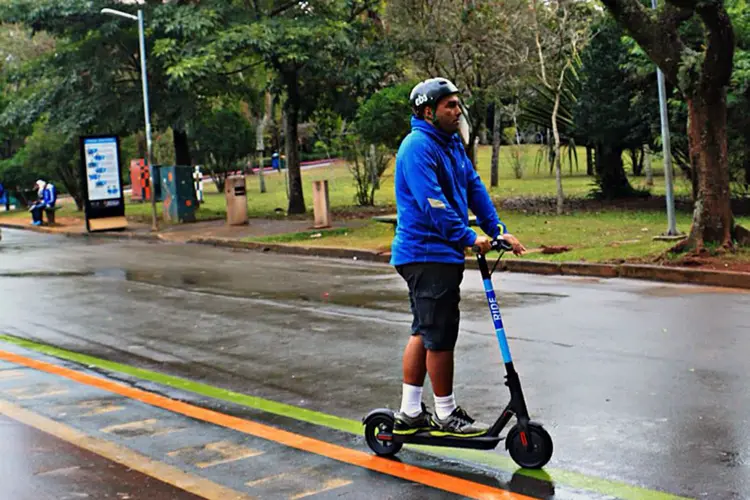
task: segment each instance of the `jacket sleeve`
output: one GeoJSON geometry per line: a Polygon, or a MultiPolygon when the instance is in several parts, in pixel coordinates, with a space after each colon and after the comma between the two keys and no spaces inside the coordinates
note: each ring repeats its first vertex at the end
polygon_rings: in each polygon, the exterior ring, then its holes
{"type": "MultiPolygon", "coordinates": [[[[503,222],[499,220],[496,210],[488,193],[478,174],[474,168],[470,168],[467,188],[468,202],[470,210],[476,215],[478,224],[488,236],[494,239],[503,234],[507,233],[507,228],[503,222]]],[[[469,163],[467,158],[467,165],[469,163]]]]}
{"type": "Polygon", "coordinates": [[[444,238],[449,241],[468,247],[473,245],[477,236],[451,207],[444,195],[438,181],[436,172],[437,162],[426,147],[414,143],[413,148],[404,155],[402,166],[406,182],[421,211],[429,216],[444,238]]]}

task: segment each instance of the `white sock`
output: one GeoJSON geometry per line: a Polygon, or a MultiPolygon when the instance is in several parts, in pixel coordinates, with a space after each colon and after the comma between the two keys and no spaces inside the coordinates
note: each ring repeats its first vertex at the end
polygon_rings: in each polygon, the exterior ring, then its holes
{"type": "Polygon", "coordinates": [[[403,383],[402,402],[400,411],[411,417],[415,417],[420,414],[422,410],[421,403],[422,401],[423,387],[410,385],[403,383]]]}
{"type": "Polygon", "coordinates": [[[442,397],[434,396],[435,405],[435,409],[436,415],[438,419],[443,420],[447,418],[456,408],[456,404],[454,394],[450,394],[449,396],[442,397]]]}

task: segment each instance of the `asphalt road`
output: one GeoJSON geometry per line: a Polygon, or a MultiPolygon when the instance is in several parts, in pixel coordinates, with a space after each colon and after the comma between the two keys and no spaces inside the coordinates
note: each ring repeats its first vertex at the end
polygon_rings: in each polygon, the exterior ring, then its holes
{"type": "MultiPolygon", "coordinates": [[[[410,325],[406,290],[399,276],[387,265],[224,250],[205,246],[76,239],[5,230],[0,245],[0,332],[90,355],[324,414],[357,421],[373,407],[399,406],[401,354],[410,325]]],[[[669,498],[659,492],[695,498],[725,499],[750,498],[749,398],[746,357],[750,349],[750,295],[741,291],[631,281],[505,274],[496,275],[495,282],[515,362],[533,419],[543,422],[555,440],[555,454],[548,467],[556,491],[526,491],[541,498],[669,498]]],[[[456,395],[459,403],[480,419],[493,421],[507,400],[501,360],[477,271],[467,271],[462,290],[462,328],[456,354],[456,395]]],[[[402,460],[461,474],[490,477],[495,469],[513,472],[503,450],[431,460],[417,453],[403,455],[402,460]]],[[[286,418],[269,417],[258,407],[249,414],[253,418],[367,451],[360,440],[286,418]]],[[[204,398],[199,404],[215,404],[204,398]]]]}

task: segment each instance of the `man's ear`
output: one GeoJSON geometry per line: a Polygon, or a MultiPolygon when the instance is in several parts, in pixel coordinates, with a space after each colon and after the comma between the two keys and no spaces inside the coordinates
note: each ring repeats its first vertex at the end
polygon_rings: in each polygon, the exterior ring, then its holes
{"type": "Polygon", "coordinates": [[[425,121],[432,122],[432,121],[434,117],[434,112],[432,107],[428,106],[427,105],[424,109],[423,114],[425,121]]]}

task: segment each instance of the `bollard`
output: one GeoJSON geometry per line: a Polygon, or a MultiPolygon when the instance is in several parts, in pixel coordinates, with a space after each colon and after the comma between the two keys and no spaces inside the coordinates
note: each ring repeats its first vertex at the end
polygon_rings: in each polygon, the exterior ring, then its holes
{"type": "Polygon", "coordinates": [[[194,166],[195,169],[193,175],[196,194],[197,200],[200,204],[204,201],[203,190],[203,186],[202,173],[199,166],[194,166]]]}
{"type": "Polygon", "coordinates": [[[236,175],[227,177],[225,185],[225,192],[227,212],[227,223],[230,225],[242,225],[247,224],[249,219],[248,214],[248,210],[246,188],[246,180],[244,175],[236,175]]]}
{"type": "Polygon", "coordinates": [[[329,201],[328,182],[327,180],[313,181],[313,195],[314,217],[314,229],[327,228],[331,226],[329,201]]]}

